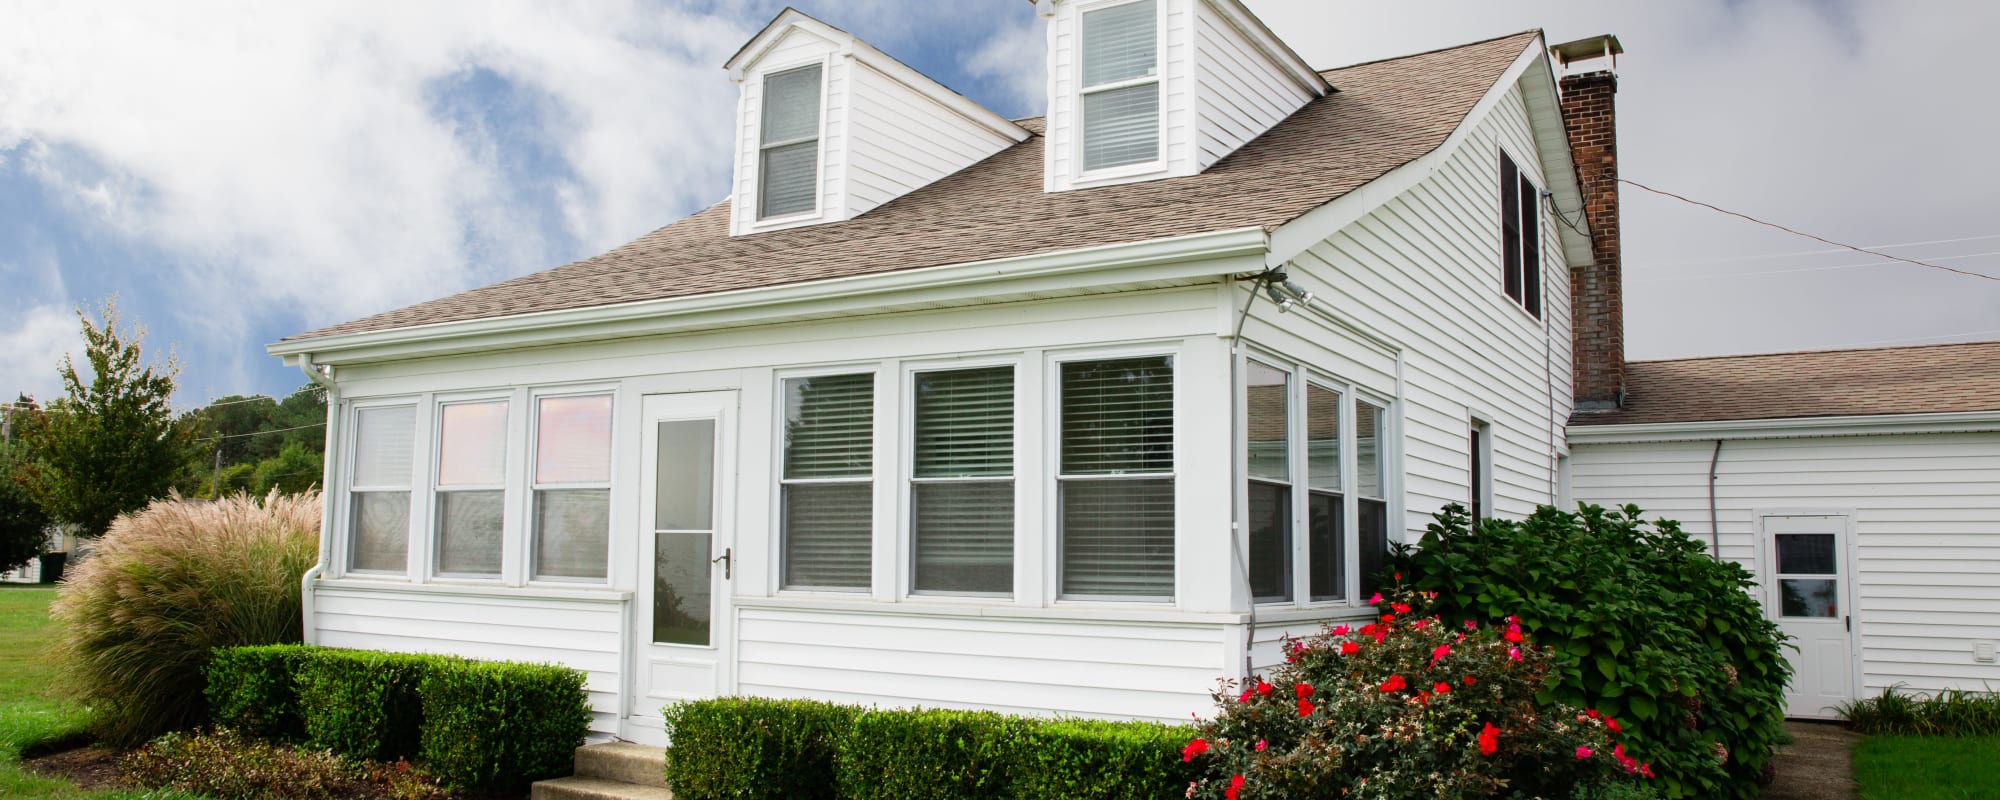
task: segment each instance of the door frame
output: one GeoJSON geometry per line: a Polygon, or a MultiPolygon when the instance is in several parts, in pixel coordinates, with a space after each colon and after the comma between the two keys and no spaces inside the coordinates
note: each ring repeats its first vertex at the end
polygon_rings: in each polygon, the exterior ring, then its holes
{"type": "Polygon", "coordinates": [[[1840,600],[1845,611],[1849,652],[1850,696],[1857,701],[1863,697],[1865,678],[1862,645],[1862,623],[1859,601],[1859,557],[1856,527],[1856,510],[1852,508],[1814,508],[1778,507],[1753,509],[1756,554],[1760,601],[1764,605],[1766,618],[1776,623],[1780,620],[1773,535],[1766,521],[1771,518],[1800,517],[1836,518],[1840,520],[1842,587],[1840,600]]]}

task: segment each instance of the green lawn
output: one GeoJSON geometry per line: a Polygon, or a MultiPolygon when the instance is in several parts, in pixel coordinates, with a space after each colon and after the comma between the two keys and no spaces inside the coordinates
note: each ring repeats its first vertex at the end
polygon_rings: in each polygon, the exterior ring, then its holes
{"type": "Polygon", "coordinates": [[[1863,800],[2000,800],[2000,737],[1928,737],[1877,735],[1861,740],[1854,753],[1854,774],[1863,800]]]}

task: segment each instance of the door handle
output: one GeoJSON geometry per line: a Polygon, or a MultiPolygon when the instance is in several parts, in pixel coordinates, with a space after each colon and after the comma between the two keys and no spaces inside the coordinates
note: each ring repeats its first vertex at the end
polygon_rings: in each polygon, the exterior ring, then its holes
{"type": "Polygon", "coordinates": [[[732,556],[733,548],[725,548],[724,554],[711,560],[711,564],[719,562],[723,564],[725,572],[725,579],[730,579],[732,570],[733,560],[732,556]]]}
{"type": "Polygon", "coordinates": [[[1847,632],[1851,632],[1851,615],[1843,615],[1844,628],[1847,632]]]}

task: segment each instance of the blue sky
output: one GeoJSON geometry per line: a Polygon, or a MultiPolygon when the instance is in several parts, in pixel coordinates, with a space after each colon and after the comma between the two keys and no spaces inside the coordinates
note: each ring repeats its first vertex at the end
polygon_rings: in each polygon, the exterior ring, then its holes
{"type": "MultiPolygon", "coordinates": [[[[117,293],[126,319],[146,326],[151,347],[180,357],[183,406],[232,392],[289,392],[302,378],[261,351],[279,337],[590,256],[721,199],[730,165],[726,141],[735,91],[719,65],[783,3],[522,3],[121,5],[0,3],[0,204],[0,392],[54,393],[56,363],[77,341],[71,308],[117,293]]],[[[1980,32],[2000,29],[1994,8],[1937,2],[1560,2],[1249,0],[1248,5],[1315,66],[1336,66],[1544,26],[1553,42],[1614,31],[1629,50],[1621,64],[1621,153],[1624,176],[1841,240],[2000,275],[2000,158],[1986,142],[2000,119],[1992,104],[1963,102],[1988,93],[1980,32]]],[[[2000,338],[2000,285],[1862,258],[1627,190],[1628,348],[1649,357],[2000,338]]],[[[1040,113],[1041,23],[1021,0],[793,2],[805,11],[855,34],[981,103],[1013,117],[1040,113]]]]}

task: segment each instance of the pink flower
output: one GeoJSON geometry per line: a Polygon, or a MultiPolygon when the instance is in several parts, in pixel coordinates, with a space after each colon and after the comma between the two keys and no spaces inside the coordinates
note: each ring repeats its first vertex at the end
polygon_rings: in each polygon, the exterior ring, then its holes
{"type": "Polygon", "coordinates": [[[1244,777],[1239,774],[1232,776],[1230,784],[1225,793],[1226,800],[1239,800],[1241,790],[1244,784],[1244,777]]]}
{"type": "Polygon", "coordinates": [[[1622,733],[1622,728],[1616,720],[1608,716],[1603,717],[1607,727],[1614,733],[1622,733]]]}
{"type": "Polygon", "coordinates": [[[1523,660],[1521,653],[1518,647],[1509,647],[1507,653],[1509,658],[1513,661],[1519,662],[1523,660]]]}
{"type": "Polygon", "coordinates": [[[1373,595],[1367,602],[1370,604],[1379,604],[1383,602],[1382,595],[1378,592],[1373,595]]]}
{"type": "Polygon", "coordinates": [[[1262,752],[1267,749],[1268,743],[1266,740],[1260,739],[1255,743],[1255,750],[1258,752],[1262,752]]]}
{"type": "Polygon", "coordinates": [[[1587,746],[1578,746],[1575,751],[1575,757],[1579,760],[1588,759],[1595,752],[1587,746]]]}
{"type": "Polygon", "coordinates": [[[1441,645],[1434,649],[1431,660],[1433,665],[1438,661],[1447,656],[1451,651],[1450,645],[1441,645]]]}
{"type": "Polygon", "coordinates": [[[1478,623],[1474,620],[1468,619],[1463,622],[1465,628],[1468,630],[1476,630],[1478,627],[1478,623]]]}
{"type": "Polygon", "coordinates": [[[1189,762],[1195,757],[1203,754],[1209,749],[1209,745],[1204,739],[1197,737],[1184,747],[1182,754],[1184,763],[1189,762]]]}
{"type": "Polygon", "coordinates": [[[1511,624],[1503,635],[1504,640],[1511,643],[1520,643],[1524,638],[1519,624],[1511,624]]]}

